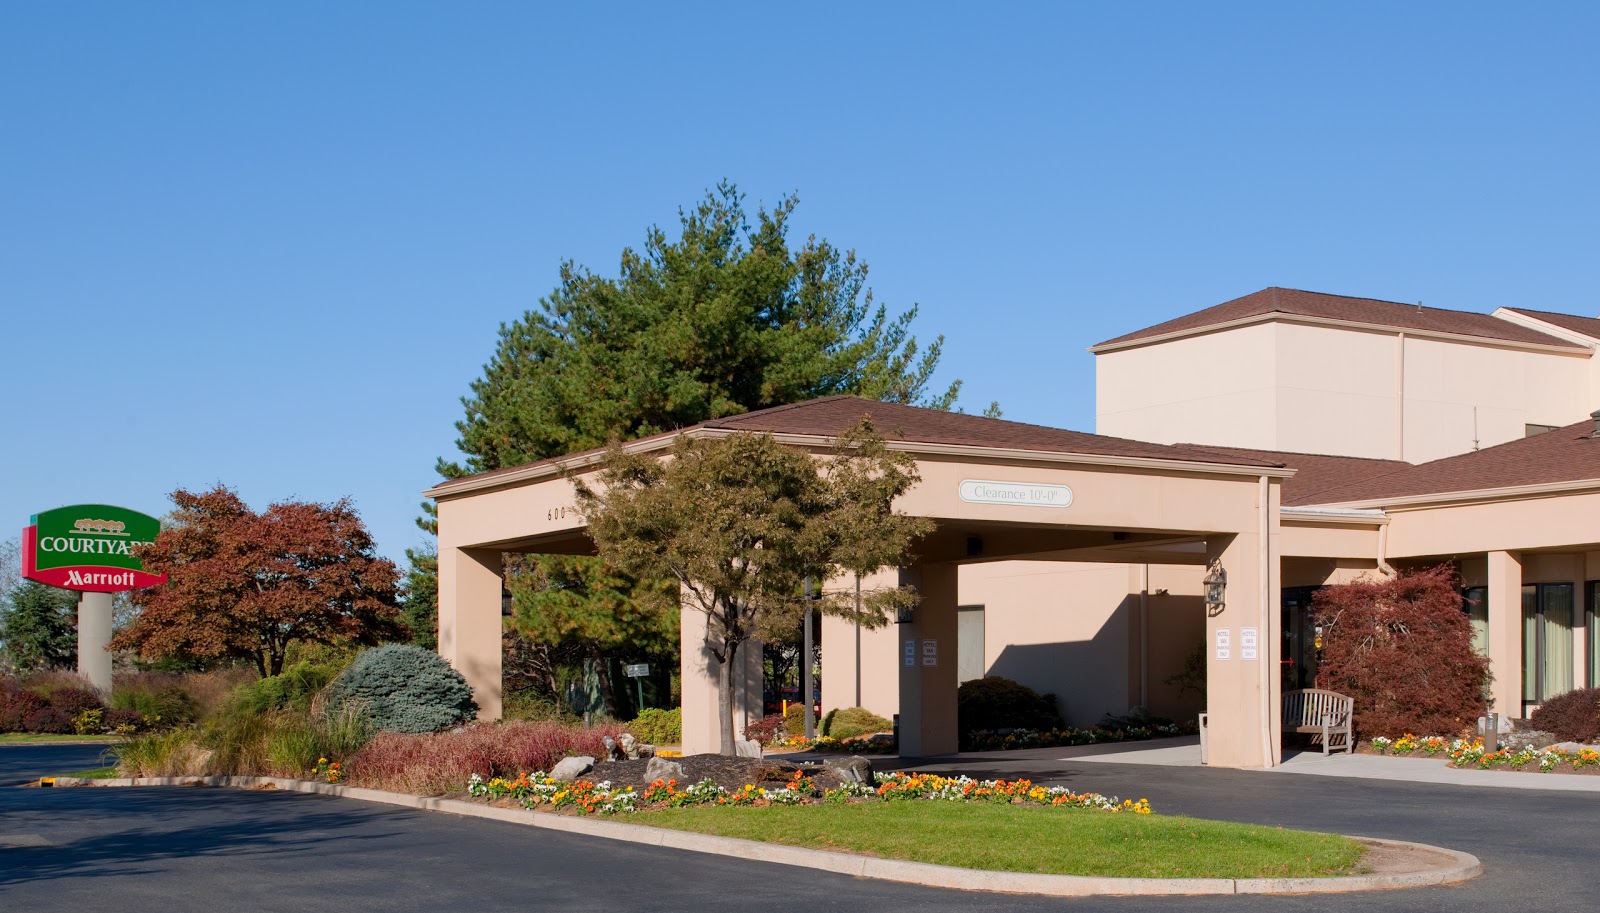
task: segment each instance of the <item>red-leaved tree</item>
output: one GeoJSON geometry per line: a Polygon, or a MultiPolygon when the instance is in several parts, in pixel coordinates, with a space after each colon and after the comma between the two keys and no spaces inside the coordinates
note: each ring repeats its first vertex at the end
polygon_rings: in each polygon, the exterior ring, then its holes
{"type": "Polygon", "coordinates": [[[1317,679],[1318,686],[1354,697],[1355,730],[1366,735],[1452,735],[1473,726],[1486,709],[1485,693],[1489,677],[1489,660],[1472,649],[1470,621],[1464,611],[1455,570],[1448,565],[1420,571],[1403,572],[1394,578],[1358,581],[1319,589],[1312,601],[1322,633],[1323,646],[1317,679]]]}
{"type": "Polygon", "coordinates": [[[136,621],[112,641],[113,648],[134,648],[145,660],[178,657],[251,659],[262,676],[280,674],[289,644],[296,641],[370,645],[406,636],[397,601],[398,572],[393,563],[374,554],[374,542],[347,498],[327,505],[292,501],[273,504],[263,513],[254,512],[231,490],[220,486],[198,494],[180,489],[170,496],[176,508],[154,543],[138,547],[137,554],[147,572],[168,574],[167,584],[132,593],[139,614],[136,621]]]}

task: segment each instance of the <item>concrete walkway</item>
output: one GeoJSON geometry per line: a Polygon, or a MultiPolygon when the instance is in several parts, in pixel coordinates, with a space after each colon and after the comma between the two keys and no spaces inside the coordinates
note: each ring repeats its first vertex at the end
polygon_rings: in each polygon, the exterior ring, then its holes
{"type": "MultiPolygon", "coordinates": [[[[1357,778],[1495,788],[1600,793],[1600,776],[1451,768],[1443,758],[1410,758],[1344,753],[1325,756],[1316,751],[1285,751],[1283,764],[1260,773],[1357,778]]],[[[1063,760],[1172,767],[1201,767],[1197,736],[1136,742],[1033,751],[1063,760]]],[[[1015,753],[990,753],[969,755],[986,758],[1015,753]]]]}

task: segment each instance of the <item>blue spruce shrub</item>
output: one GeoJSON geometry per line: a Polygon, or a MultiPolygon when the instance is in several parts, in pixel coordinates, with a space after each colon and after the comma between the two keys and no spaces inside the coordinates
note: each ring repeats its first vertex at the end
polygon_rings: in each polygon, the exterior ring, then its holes
{"type": "Polygon", "coordinates": [[[330,687],[328,707],[330,713],[336,713],[348,702],[359,701],[369,723],[377,729],[411,733],[433,732],[473,719],[477,711],[470,688],[460,674],[436,653],[413,645],[391,644],[362,652],[330,687]]]}

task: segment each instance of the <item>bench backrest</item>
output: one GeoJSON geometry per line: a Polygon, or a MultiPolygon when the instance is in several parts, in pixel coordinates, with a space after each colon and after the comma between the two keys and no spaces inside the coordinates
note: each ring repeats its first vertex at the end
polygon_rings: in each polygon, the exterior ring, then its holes
{"type": "Polygon", "coordinates": [[[1325,721],[1342,724],[1349,716],[1353,708],[1353,698],[1331,691],[1320,689],[1305,689],[1283,693],[1283,721],[1286,726],[1321,725],[1325,721]]]}

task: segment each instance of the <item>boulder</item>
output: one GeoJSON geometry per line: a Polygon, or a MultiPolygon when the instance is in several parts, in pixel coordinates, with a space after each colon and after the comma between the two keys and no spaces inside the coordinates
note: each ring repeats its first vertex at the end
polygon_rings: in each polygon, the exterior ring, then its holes
{"type": "Polygon", "coordinates": [[[632,734],[624,732],[619,739],[621,749],[625,756],[629,760],[634,760],[640,758],[639,749],[639,743],[632,734]]]}
{"type": "Polygon", "coordinates": [[[681,784],[684,778],[684,770],[681,763],[654,756],[651,756],[645,771],[645,782],[653,782],[659,779],[665,781],[678,780],[681,784]]]}
{"type": "Polygon", "coordinates": [[[596,762],[595,758],[587,756],[574,756],[568,757],[557,763],[549,773],[551,778],[561,781],[572,781],[592,770],[596,762]]]}
{"type": "Polygon", "coordinates": [[[847,756],[843,757],[829,757],[823,763],[824,768],[843,782],[850,782],[871,785],[875,784],[875,777],[871,763],[865,758],[857,756],[847,756]]]}
{"type": "Polygon", "coordinates": [[[609,736],[604,736],[602,739],[606,752],[606,761],[615,761],[626,760],[626,756],[616,740],[609,736]]]}
{"type": "Polygon", "coordinates": [[[736,757],[754,758],[758,759],[762,757],[762,749],[760,743],[754,740],[735,740],[735,751],[736,757]]]}

